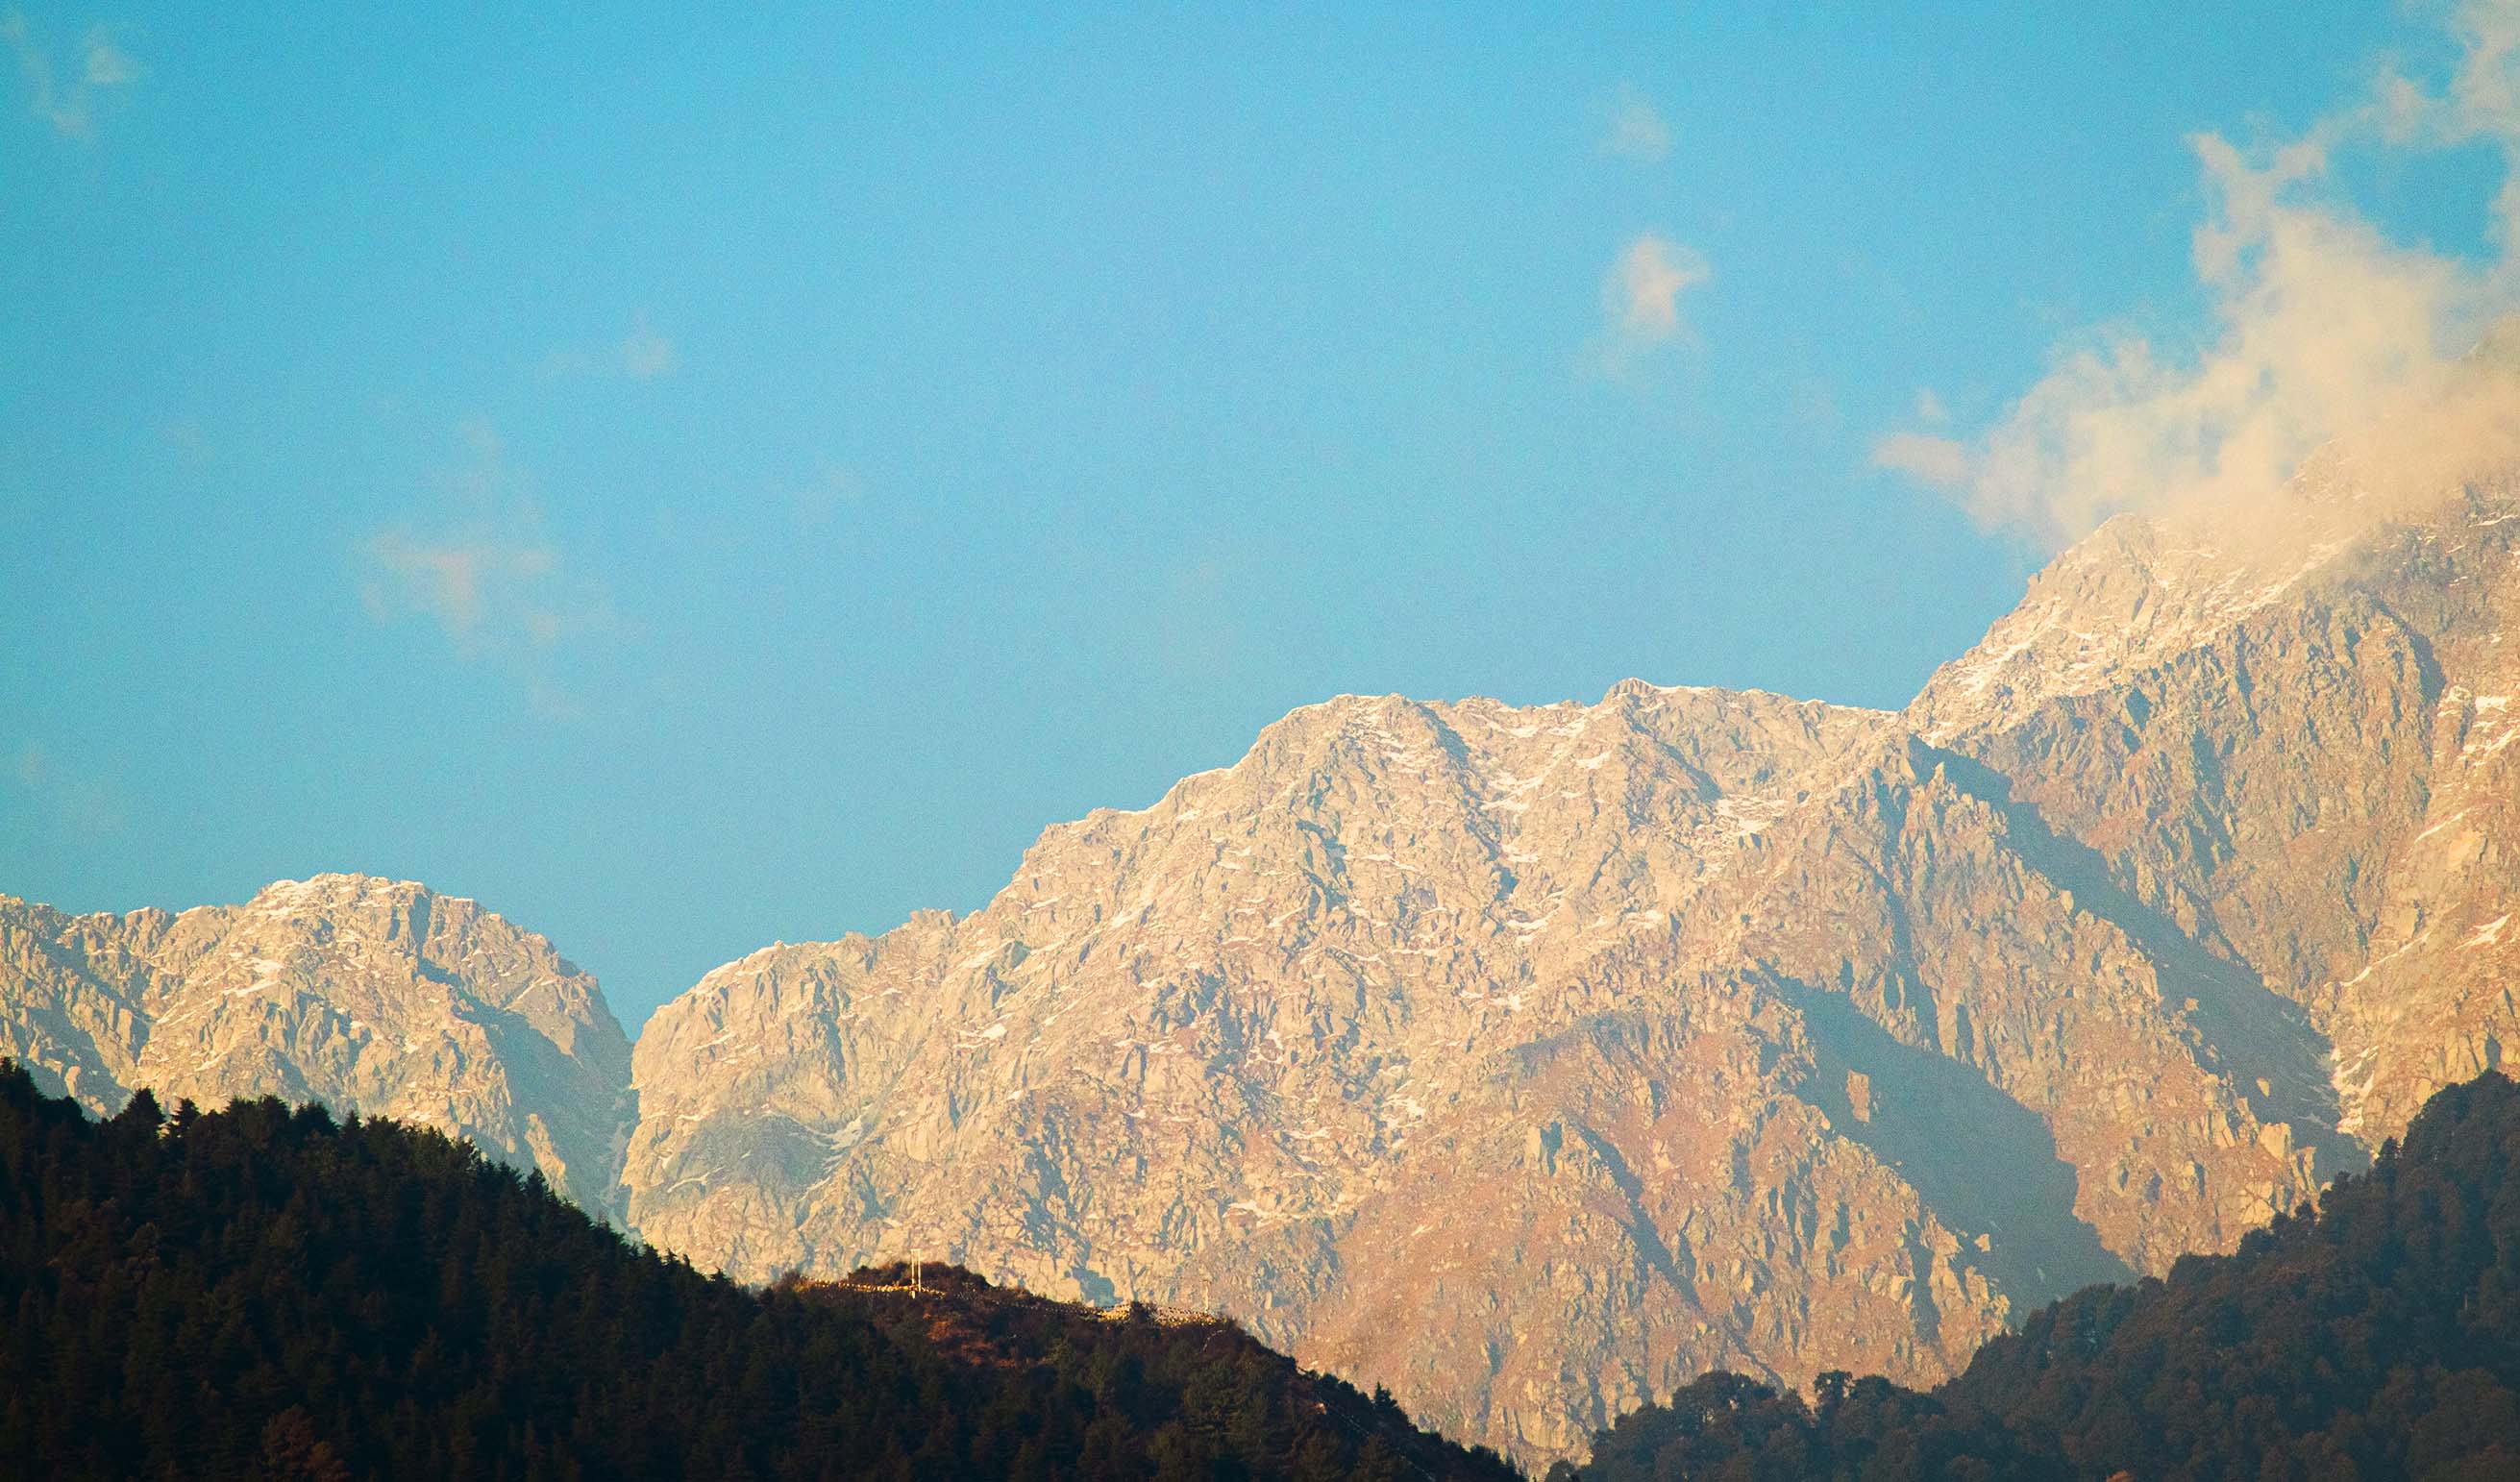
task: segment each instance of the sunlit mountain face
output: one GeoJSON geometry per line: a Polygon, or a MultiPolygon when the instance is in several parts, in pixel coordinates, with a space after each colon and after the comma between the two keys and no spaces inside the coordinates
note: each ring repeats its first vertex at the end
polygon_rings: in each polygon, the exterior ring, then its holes
{"type": "Polygon", "coordinates": [[[1216,1310],[1313,1364],[1384,1385],[1432,1422],[1534,1461],[1576,1454],[1595,1427],[1716,1366],[1796,1384],[1833,1369],[1930,1382],[2039,1303],[2232,1244],[2395,1136],[2433,1090],[2497,1063],[2515,1031],[2504,993],[2512,753],[2496,741],[2520,675],[2499,636],[2520,614],[2520,523],[2507,482],[2468,484],[2418,518],[2343,522],[2335,487],[2306,479],[2297,540],[2262,553],[2169,517],[2122,517],[2058,558],[2016,610],[1899,713],[1629,681],[1592,706],[1345,697],[1289,714],[1233,767],[1185,780],[1150,807],[1050,829],[984,911],[925,914],[882,936],[765,948],[708,973],[625,1048],[593,984],[531,932],[417,886],[337,876],[269,888],[245,907],[84,919],[9,907],[10,1053],[103,1112],[143,1084],[205,1101],[271,1093],[426,1122],[471,1138],[657,1245],[752,1280],[899,1259],[944,1259],[1048,1295],[1216,1310]]]}
{"type": "MultiPolygon", "coordinates": [[[[2053,1304],[2229,1255],[2383,1153],[2433,1098],[2505,1064],[2520,887],[2520,1],[1780,17],[1734,3],[1578,12],[911,15],[761,8],[708,19],[113,15],[35,0],[0,20],[0,1058],[96,1119],[265,1100],[441,1134],[719,1292],[822,1289],[867,1268],[943,1269],[975,1301],[1207,1315],[1275,1387],[1384,1443],[1345,1475],[1430,1448],[1408,1417],[1532,1471],[1580,1463],[1623,1415],[1705,1432],[1719,1407],[1818,1457],[1858,1382],[1887,1437],[2053,1304]]],[[[1044,1439],[1017,1470],[1196,1469],[1091,1365],[1092,1405],[1023,1413],[1105,1434],[1098,1461],[1044,1439]]],[[[2491,1438],[2411,1440],[2430,1402],[2329,1436],[2362,1469],[2485,1466],[2491,1438]]],[[[1271,1476],[1310,1444],[1198,1384],[1204,1440],[1271,1476]]],[[[275,1395],[272,1470],[343,1463],[313,1395],[275,1395]]],[[[505,1431],[478,1458],[564,1469],[568,1447],[505,1431]]],[[[948,1437],[982,1473],[1024,1447],[948,1437]]]]}

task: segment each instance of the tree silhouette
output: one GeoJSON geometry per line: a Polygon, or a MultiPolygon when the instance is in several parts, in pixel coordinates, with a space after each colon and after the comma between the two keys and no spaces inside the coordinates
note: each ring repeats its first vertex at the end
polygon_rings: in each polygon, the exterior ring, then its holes
{"type": "Polygon", "coordinates": [[[1146,1313],[1127,1321],[1001,1289],[950,1265],[869,1272],[840,1284],[788,1279],[754,1291],[622,1240],[548,1191],[438,1133],[260,1100],[164,1114],[147,1092],[101,1124],[0,1060],[0,1474],[35,1477],[343,1478],[1303,1477],[1510,1478],[1497,1457],[1445,1444],[1338,1380],[1305,1372],[1230,1324],[1146,1313]]]}
{"type": "Polygon", "coordinates": [[[2318,1198],[2246,1237],[2231,1257],[2182,1257],[2165,1279],[2088,1289],[2030,1316],[2018,1331],[1987,1343],[1961,1375],[1926,1394],[1832,1372],[1815,1382],[1815,1405],[1735,1374],[1710,1374],[1602,1431],[1589,1465],[1552,1474],[1589,1478],[2520,1478],[2520,1091],[2497,1072],[2440,1092],[2366,1175],[2338,1180],[2318,1198]]]}

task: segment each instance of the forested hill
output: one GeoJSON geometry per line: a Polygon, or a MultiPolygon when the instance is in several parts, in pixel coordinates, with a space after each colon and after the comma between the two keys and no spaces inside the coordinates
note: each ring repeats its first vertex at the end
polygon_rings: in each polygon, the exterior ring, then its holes
{"type": "Polygon", "coordinates": [[[28,1477],[834,1478],[838,1477],[1507,1478],[1507,1466],[1416,1430],[1394,1404],[1299,1369],[1227,1323],[1139,1311],[1113,1316],[1000,1290],[958,1272],[922,1272],[917,1294],[875,1273],[853,1285],[788,1282],[757,1292],[625,1242],[546,1190],[437,1133],[263,1100],[166,1117],[145,1091],[122,1115],[99,1124],[0,1060],[0,1471],[28,1477]]]}
{"type": "Polygon", "coordinates": [[[1727,1372],[1705,1375],[1663,1405],[1632,1413],[1600,1437],[1583,1479],[2092,1477],[2508,1479],[2520,1475],[2520,1088],[2491,1072],[2438,1094],[2367,1174],[2338,1181],[2318,1203],[2246,1237],[2231,1257],[2183,1257],[2165,1280],[2091,1288],[2036,1313],[2019,1331],[1985,1344],[1961,1375],[1924,1394],[1871,1378],[1823,1375],[1816,1405],[1727,1372]]]}

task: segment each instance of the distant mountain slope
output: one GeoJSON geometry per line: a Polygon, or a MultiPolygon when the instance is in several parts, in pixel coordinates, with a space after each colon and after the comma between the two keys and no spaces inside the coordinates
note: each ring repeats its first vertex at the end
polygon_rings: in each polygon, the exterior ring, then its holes
{"type": "Polygon", "coordinates": [[[1152,807],[1050,829],[997,899],[966,919],[931,912],[883,936],[770,949],[720,968],[655,1016],[634,1058],[642,1114],[624,1169],[633,1220],[652,1239],[751,1277],[929,1252],[1048,1292],[1215,1308],[1310,1361],[1389,1385],[1422,1415],[1535,1462],[1569,1454],[1618,1412],[1711,1366],[1798,1382],[1834,1368],[1936,1380],[2020,1313],[2084,1284],[2230,1246],[2396,1131],[2429,1091],[2497,1062],[2520,1026],[2503,982],[2520,912],[2520,754],[2498,741],[2519,667],[2520,503],[2508,479],[2458,488],[2417,516],[2375,510],[2343,468],[2306,472],[2272,529],[2197,516],[2117,520],[2056,560],[2014,612],[1899,715],[1628,681],[1589,707],[1344,697],[1281,720],[1233,767],[1186,780],[1152,807]]]}
{"type": "Polygon", "coordinates": [[[1680,1477],[1922,1479],[1957,1477],[2391,1477],[2492,1480],[2520,1475],[2520,1091],[2497,1072],[2438,1094],[2368,1174],[2342,1179],[2307,1209],[2247,1237],[2231,1257],[2182,1257],[2166,1279],[2086,1291],[2030,1317],[2019,1332],[1991,1341],[1959,1376],[1926,1394],[1838,1373],[1822,1381],[1817,1406],[1731,1374],[1715,1373],[1620,1421],[1599,1439],[1590,1464],[1562,1475],[1604,1482],[1680,1477]]]}
{"type": "Polygon", "coordinates": [[[923,1274],[924,1292],[787,1286],[757,1294],[628,1244],[579,1212],[440,1135],[378,1120],[349,1125],[270,1100],[168,1119],[146,1098],[102,1125],[0,1061],[0,1456],[11,1474],[53,1477],[1067,1477],[1510,1478],[1508,1467],[1416,1431],[1392,1405],[1305,1372],[1223,1322],[1073,1309],[991,1288],[959,1272],[923,1274]]]}
{"type": "Polygon", "coordinates": [[[589,1210],[616,1213],[620,1146],[628,1129],[628,1043],[593,981],[540,938],[463,899],[367,876],[329,875],[271,885],[244,906],[75,917],[0,896],[0,1055],[19,1058],[41,1083],[109,1115],[144,1085],[166,1101],[272,1095],[438,1126],[521,1168],[534,1168],[589,1210]]]}
{"type": "Polygon", "coordinates": [[[2227,1250],[2398,1131],[2431,1091],[2501,1062],[2520,1032],[2520,486],[2485,478],[2410,511],[2328,457],[2249,517],[2119,518],[2057,558],[2011,612],[1899,713],[1628,680],[1593,705],[1339,697],[1276,722],[1234,766],[1186,779],[1153,805],[1047,829],[999,897],[968,917],[928,912],[880,936],[767,948],[716,969],[654,1016],[631,1058],[589,980],[527,932],[416,887],[340,876],[274,887],[249,907],[73,919],[0,900],[0,1043],[103,1111],[142,1083],[214,1102],[233,1093],[312,1096],[453,1129],[698,1263],[752,1280],[942,1258],[1053,1296],[1218,1310],[1311,1365],[1388,1386],[1419,1415],[1535,1464],[1576,1454],[1614,1415],[1713,1367],[1798,1384],[1833,1369],[1933,1383],[2023,1313],[2092,1280],[2165,1272],[2183,1252],[2227,1250]]]}
{"type": "Polygon", "coordinates": [[[635,1057],[642,1117],[627,1163],[633,1224],[653,1241],[760,1280],[793,1264],[821,1274],[927,1252],[1057,1295],[1224,1310],[1313,1363],[1387,1382],[1455,1432],[1548,1456],[1661,1382],[1732,1357],[1856,1354],[1939,1373],[1998,1328],[2002,1304],[1952,1230],[1876,1155],[1793,1096],[1811,1056],[1796,1010],[1757,984],[1702,976],[1675,954],[1674,922],[1758,858],[1757,837],[1866,764],[1886,715],[1761,696],[1627,683],[1593,707],[1341,697],[1273,724],[1237,766],[1186,780],[1148,810],[1100,813],[1044,834],[1006,892],[971,918],[926,915],[879,938],[769,949],[717,970],[651,1021],[635,1057]],[[1908,1291],[1948,1285],[1947,1317],[1921,1323],[1908,1291]]]}
{"type": "Polygon", "coordinates": [[[2400,1130],[2430,1091],[2498,1063],[2520,1019],[2502,985],[2520,962],[2520,939],[2506,930],[2520,877],[2520,733],[2509,705],[2520,693],[2520,490],[2508,476],[2461,489],[2422,518],[2351,524],[2352,485],[2318,479],[2289,531],[2238,533],[2264,549],[2213,550],[2234,532],[2124,522],[2059,561],[1979,652],[1937,679],[1912,717],[2010,782],[2015,804],[2090,849],[2120,886],[2168,924],[2302,1008],[2334,1051],[2330,1073],[2340,1129],[2370,1145],[2400,1130]],[[2118,636],[2165,629],[2181,641],[2126,640],[2141,658],[2117,657],[2118,636]]]}

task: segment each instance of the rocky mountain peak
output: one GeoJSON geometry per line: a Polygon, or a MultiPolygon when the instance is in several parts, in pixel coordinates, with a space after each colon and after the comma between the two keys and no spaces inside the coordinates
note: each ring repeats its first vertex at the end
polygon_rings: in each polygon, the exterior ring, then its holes
{"type": "MultiPolygon", "coordinates": [[[[643,1115],[627,1163],[633,1217],[652,1238],[750,1275],[929,1252],[1051,1293],[1211,1307],[1530,1460],[1561,1454],[1616,1410],[1714,1363],[1792,1379],[1834,1366],[1932,1377],[2027,1301],[2231,1242],[2362,1151],[2464,1060],[2499,1054],[2495,1009],[2463,987],[2411,1018],[2372,1017],[2367,983],[2393,941],[2444,935],[2392,879],[2483,814],[2449,815],[2457,757],[2498,759],[2505,492],[2477,484],[2419,518],[2377,517],[2340,459],[2305,472],[2291,519],[2270,536],[2225,518],[2121,518],[2056,560],[2014,611],[1899,716],[1749,693],[1622,682],[1592,705],[1345,696],[1288,713],[1233,765],[1185,779],[1152,804],[1050,828],[981,912],[730,964],[658,1015],[636,1055],[643,1115]]],[[[2492,899],[2456,905],[2459,940],[2498,951],[2492,899]]],[[[2454,858],[2502,848],[2498,813],[2454,858]]]]}
{"type": "Polygon", "coordinates": [[[143,1084],[167,1101],[271,1094],[439,1126],[546,1176],[590,1209],[610,1210],[625,1120],[628,1043],[593,981],[546,941],[463,898],[439,895],[415,882],[330,874],[272,883],[244,905],[70,917],[16,902],[0,902],[0,950],[13,989],[0,1008],[0,1048],[101,1111],[112,1111],[143,1084]]]}
{"type": "Polygon", "coordinates": [[[173,1095],[274,1091],[414,1117],[471,1135],[601,1207],[613,1195],[648,1240],[749,1279],[907,1258],[951,1260],[1050,1295],[1209,1309],[1529,1462],[1566,1455],[1610,1416],[1715,1365],[1796,1383],[1829,1368],[1936,1379],[2031,1303],[2234,1242],[2396,1131],[2432,1089],[2500,1061],[2514,1038],[2519,763],[2520,505],[2510,478],[2478,479],[2418,507],[2362,476],[2345,447],[2313,461],[2268,526],[2232,514],[2120,518],[2056,559],[2016,609],[1897,714],[1743,692],[1621,682],[1593,704],[1342,696],[1273,722],[1234,763],[1042,832],[997,896],[968,917],[928,910],[878,935],[773,945],[717,967],[654,1016],[632,1056],[590,981],[538,936],[417,884],[339,875],[273,885],[244,906],[81,919],[0,901],[0,1043],[102,1107],[144,1081],[173,1095]]]}
{"type": "Polygon", "coordinates": [[[2520,509],[2508,476],[2485,478],[2412,502],[2376,495],[2356,473],[2350,449],[2325,449],[2278,497],[2267,503],[2156,516],[2120,515],[2063,553],[2034,577],[2024,600],[1967,653],[1939,669],[1904,715],[1908,726],[1940,744],[1973,732],[2002,731],[2052,701],[2098,694],[2124,685],[2261,614],[2323,601],[2338,589],[2364,582],[2407,542],[2457,541],[2462,531],[2495,526],[2520,509]]]}

